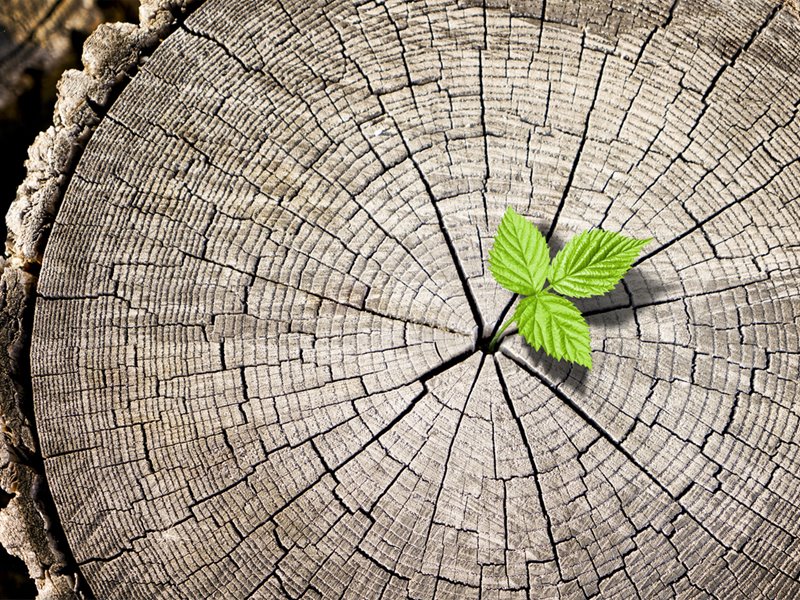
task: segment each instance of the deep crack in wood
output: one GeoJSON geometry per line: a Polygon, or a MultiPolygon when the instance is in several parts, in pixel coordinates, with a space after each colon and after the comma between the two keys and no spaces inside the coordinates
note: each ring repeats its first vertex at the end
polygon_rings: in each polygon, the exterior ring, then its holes
{"type": "Polygon", "coordinates": [[[71,180],[47,246],[39,283],[32,346],[33,393],[47,479],[81,573],[101,598],[291,597],[374,598],[793,597],[800,594],[800,442],[797,380],[800,352],[800,159],[800,24],[790,7],[770,1],[617,1],[309,2],[208,1],[161,44],[98,125],[71,180]],[[554,362],[507,335],[494,355],[481,351],[512,297],[491,279],[485,263],[493,234],[508,205],[530,218],[558,245],[591,225],[656,239],[624,283],[608,296],[580,302],[593,330],[592,372],[554,362]]]}

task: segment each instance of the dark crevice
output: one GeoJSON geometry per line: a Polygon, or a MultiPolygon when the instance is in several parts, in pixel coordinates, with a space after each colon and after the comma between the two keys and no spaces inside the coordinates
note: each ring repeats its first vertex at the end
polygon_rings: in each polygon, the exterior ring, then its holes
{"type": "Polygon", "coordinates": [[[36,598],[37,594],[37,590],[34,582],[28,575],[27,569],[23,561],[17,557],[6,552],[2,545],[0,545],[0,597],[9,597],[15,600],[32,600],[36,598]],[[3,596],[4,593],[8,594],[13,592],[13,596],[3,596]]]}
{"type": "MultiPolygon", "coordinates": [[[[599,93],[608,56],[608,54],[604,54],[599,70],[593,94],[592,102],[587,112],[580,143],[577,151],[566,183],[564,188],[560,202],[557,208],[546,236],[546,240],[549,241],[556,228],[561,213],[565,205],[568,196],[582,156],[583,150],[587,141],[591,118],[592,117],[599,93]]],[[[585,32],[584,37],[581,44],[585,44],[585,32]]]]}
{"type": "MultiPolygon", "coordinates": [[[[453,432],[444,462],[441,481],[435,498],[433,501],[433,510],[431,514],[431,520],[428,527],[425,544],[427,546],[430,536],[440,498],[443,491],[449,463],[458,433],[471,397],[479,378],[486,359],[486,354],[482,354],[473,380],[465,399],[453,432]]],[[[437,578],[436,587],[441,578],[441,561],[437,573],[437,578]]]]}
{"type": "Polygon", "coordinates": [[[533,477],[536,487],[540,509],[546,521],[546,527],[548,538],[552,547],[555,562],[562,580],[564,579],[558,557],[556,543],[553,534],[552,521],[544,500],[544,495],[539,478],[539,470],[537,466],[532,448],[523,423],[515,408],[514,404],[511,398],[499,361],[495,357],[494,362],[496,371],[501,387],[504,398],[518,429],[522,442],[526,449],[533,473],[533,477]]]}
{"type": "MultiPolygon", "coordinates": [[[[49,566],[53,573],[73,577],[76,597],[91,600],[95,598],[93,591],[81,573],[61,523],[56,504],[46,480],[45,464],[40,452],[30,453],[17,448],[20,457],[36,474],[32,496],[37,509],[41,514],[46,516],[45,531],[49,542],[62,557],[64,567],[49,566]]],[[[34,285],[22,314],[20,330],[26,333],[24,352],[20,352],[20,359],[12,370],[13,379],[18,386],[21,400],[20,409],[30,422],[36,448],[41,448],[36,425],[30,359],[30,334],[33,329],[36,293],[34,285]]],[[[89,100],[87,104],[98,118],[90,126],[95,127],[110,109],[138,68],[135,63],[110,90],[105,105],[101,106],[89,100]]],[[[87,130],[87,134],[79,140],[80,145],[75,144],[69,163],[59,179],[62,199],[68,183],[72,179],[79,161],[93,130],[87,130]]],[[[176,15],[175,29],[190,14],[202,4],[202,0],[190,4],[185,13],[176,15]]],[[[44,227],[39,249],[44,252],[52,225],[48,224],[44,227]]],[[[31,263],[23,268],[38,277],[39,264],[31,263]]],[[[140,58],[147,56],[155,50],[155,46],[141,49],[140,58]]]]}
{"type": "MultiPolygon", "coordinates": [[[[387,110],[382,97],[373,90],[368,78],[354,59],[348,57],[354,64],[366,81],[369,92],[377,99],[383,113],[393,124],[394,128],[402,142],[409,160],[417,173],[435,212],[439,226],[445,240],[448,250],[467,299],[474,320],[478,328],[478,338],[483,334],[484,326],[483,319],[460,260],[450,233],[446,226],[444,218],[431,185],[414,155],[403,131],[392,114],[387,110]]],[[[389,20],[393,25],[398,43],[405,57],[405,46],[397,26],[394,22],[387,8],[385,10],[389,20]]],[[[412,95],[414,94],[414,88],[407,60],[403,59],[403,65],[412,95]]]]}
{"type": "Polygon", "coordinates": [[[555,396],[565,404],[616,450],[623,454],[625,458],[638,468],[651,481],[671,499],[675,500],[673,494],[654,476],[642,466],[628,450],[617,440],[612,437],[605,429],[571,398],[558,387],[534,370],[520,358],[510,353],[503,351],[504,355],[543,385],[555,396]]]}
{"type": "Polygon", "coordinates": [[[21,462],[30,467],[36,474],[31,491],[31,497],[41,515],[47,516],[44,526],[48,542],[64,560],[64,566],[60,568],[51,567],[54,573],[73,577],[77,596],[86,600],[93,600],[95,597],[89,585],[82,577],[59,518],[55,518],[58,514],[55,501],[46,482],[46,474],[36,422],[31,374],[30,345],[36,304],[33,288],[22,310],[20,327],[20,332],[25,332],[25,351],[20,353],[15,364],[10,365],[11,376],[18,388],[19,399],[18,408],[30,422],[30,431],[34,441],[35,452],[29,452],[22,448],[15,448],[21,462]]]}
{"type": "Polygon", "coordinates": [[[742,196],[727,203],[702,219],[696,220],[696,224],[681,233],[652,251],[642,256],[632,264],[633,267],[638,266],[652,257],[687,237],[729,209],[736,205],[744,202],[754,195],[763,190],[782,174],[790,166],[796,163],[800,162],[800,157],[788,163],[780,168],[763,183],[742,196]]]}
{"type": "Polygon", "coordinates": [[[226,56],[238,64],[245,73],[252,73],[258,70],[246,64],[239,56],[234,53],[221,42],[209,34],[192,28],[186,25],[182,20],[179,24],[179,28],[188,34],[208,41],[220,48],[226,56]]]}
{"type": "Polygon", "coordinates": [[[674,17],[677,6],[679,0],[673,0],[673,2],[669,9],[666,20],[663,24],[652,29],[644,41],[634,62],[639,64],[647,48],[655,35],[657,31],[665,29],[670,25],[674,17]]]}
{"type": "Polygon", "coordinates": [[[502,311],[490,334],[482,338],[479,343],[479,348],[485,352],[489,352],[491,353],[499,349],[500,341],[506,336],[501,337],[493,351],[489,348],[491,341],[498,332],[506,320],[506,317],[511,308],[520,296],[519,294],[514,294],[502,311]]]}
{"type": "Polygon", "coordinates": [[[703,103],[706,103],[707,99],[716,87],[717,84],[727,70],[734,67],[741,55],[748,51],[757,38],[764,32],[783,7],[783,4],[777,4],[771,11],[759,27],[754,31],[749,39],[741,46],[736,51],[729,62],[724,64],[717,72],[712,79],[702,97],[703,103]]]}
{"type": "Polygon", "coordinates": [[[0,487],[0,510],[5,509],[9,503],[16,495],[15,493],[11,493],[5,492],[7,491],[0,487]]]}
{"type": "Polygon", "coordinates": [[[542,0],[542,4],[540,22],[540,26],[538,34],[537,47],[537,53],[541,51],[542,41],[546,20],[547,0],[542,0]]]}
{"type": "MultiPolygon", "coordinates": [[[[711,531],[683,505],[681,501],[687,490],[685,489],[678,495],[673,494],[670,490],[626,449],[623,444],[613,438],[604,428],[573,400],[560,389],[537,372],[518,357],[507,352],[502,353],[524,371],[533,377],[549,390],[552,394],[566,405],[598,434],[613,448],[624,456],[628,462],[632,465],[673,502],[679,506],[683,514],[687,515],[694,523],[721,546],[729,550],[731,549],[711,531]]],[[[697,484],[690,484],[687,488],[692,486],[697,484]]]]}
{"type": "MultiPolygon", "coordinates": [[[[478,57],[479,61],[479,77],[480,111],[480,119],[483,138],[484,164],[485,171],[483,181],[483,189],[481,194],[483,204],[485,227],[489,229],[488,204],[487,198],[488,186],[488,182],[491,176],[489,160],[488,140],[488,136],[486,124],[486,107],[484,81],[483,52],[479,51],[478,57]]],[[[486,35],[486,15],[484,6],[484,40],[486,35]]]]}
{"type": "MultiPolygon", "coordinates": [[[[0,204],[3,214],[7,213],[16,196],[18,188],[25,178],[26,170],[24,164],[28,156],[28,149],[40,132],[47,129],[53,123],[53,112],[56,100],[56,74],[50,70],[44,71],[30,66],[24,72],[23,77],[27,82],[14,101],[8,103],[0,112],[0,138],[4,142],[0,146],[0,174],[0,204]]],[[[79,53],[75,53],[65,58],[58,68],[76,68],[80,66],[79,53]]],[[[8,229],[4,227],[0,236],[4,248],[8,229]]]]}
{"type": "MultiPolygon", "coordinates": [[[[458,276],[460,280],[474,320],[477,325],[480,338],[484,329],[484,323],[467,277],[465,273],[450,233],[445,223],[444,218],[431,186],[413,155],[406,139],[401,132],[400,136],[410,160],[424,187],[436,214],[439,225],[458,276]]],[[[398,131],[401,131],[393,117],[390,117],[398,131]]],[[[384,110],[383,101],[381,105],[384,110]]]]}

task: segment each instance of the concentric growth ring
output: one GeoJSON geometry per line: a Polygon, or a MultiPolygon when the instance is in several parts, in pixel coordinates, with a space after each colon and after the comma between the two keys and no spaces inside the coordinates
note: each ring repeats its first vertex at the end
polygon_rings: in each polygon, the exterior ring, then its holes
{"type": "Polygon", "coordinates": [[[166,40],[126,88],[94,134],[72,179],[49,241],[40,278],[32,353],[36,414],[49,484],[79,568],[98,598],[465,598],[792,597],[800,595],[800,465],[796,376],[798,370],[800,137],[800,25],[790,8],[763,2],[489,2],[290,2],[209,0],[166,40]],[[656,240],[614,294],[581,304],[593,330],[593,371],[551,361],[509,335],[494,355],[482,351],[512,297],[491,279],[486,260],[492,237],[507,205],[535,221],[557,247],[576,231],[596,226],[656,240]]]}

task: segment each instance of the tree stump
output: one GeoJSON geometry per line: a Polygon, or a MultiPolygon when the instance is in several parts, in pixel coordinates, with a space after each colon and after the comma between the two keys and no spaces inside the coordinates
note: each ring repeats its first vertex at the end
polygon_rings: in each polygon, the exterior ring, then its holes
{"type": "Polygon", "coordinates": [[[757,0],[402,2],[211,1],[204,3],[164,40],[101,120],[75,170],[53,224],[38,282],[31,347],[32,392],[47,483],[79,571],[97,598],[667,598],[790,598],[800,596],[800,445],[798,391],[800,295],[800,24],[793,4],[757,0]],[[578,231],[597,226],[655,240],[614,293],[580,303],[592,330],[593,370],[552,361],[511,334],[493,354],[486,345],[512,299],[487,273],[487,251],[507,205],[533,220],[557,248],[578,231]]]}

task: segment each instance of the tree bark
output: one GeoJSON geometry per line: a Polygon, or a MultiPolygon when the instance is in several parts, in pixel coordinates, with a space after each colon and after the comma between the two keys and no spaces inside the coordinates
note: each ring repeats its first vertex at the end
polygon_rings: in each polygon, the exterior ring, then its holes
{"type": "Polygon", "coordinates": [[[57,210],[38,279],[31,347],[31,376],[36,425],[49,490],[79,573],[98,598],[584,598],[790,598],[800,595],[800,437],[796,399],[800,330],[800,58],[800,25],[793,5],[771,1],[550,2],[239,2],[205,2],[159,45],[106,114],[101,114],[57,210]],[[589,226],[655,239],[614,293],[580,303],[592,330],[593,370],[558,363],[507,335],[496,354],[483,351],[513,299],[493,281],[485,265],[494,234],[507,205],[532,219],[557,247],[589,226]]]}

